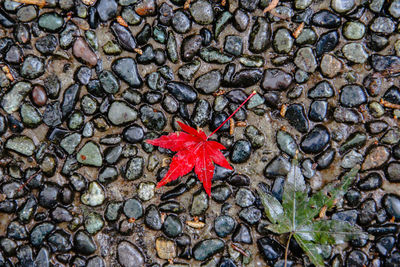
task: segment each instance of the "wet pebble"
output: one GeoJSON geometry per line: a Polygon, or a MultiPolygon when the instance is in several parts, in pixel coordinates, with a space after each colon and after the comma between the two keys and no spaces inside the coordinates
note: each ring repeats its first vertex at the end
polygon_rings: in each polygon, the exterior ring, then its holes
{"type": "Polygon", "coordinates": [[[28,79],[34,79],[39,77],[44,74],[45,68],[44,63],[42,59],[36,56],[32,55],[28,55],[25,59],[22,65],[21,72],[21,76],[28,79]]]}
{"type": "Polygon", "coordinates": [[[81,200],[83,204],[94,207],[94,206],[98,206],[102,204],[104,202],[105,198],[105,194],[104,190],[100,184],[95,181],[94,181],[89,184],[88,190],[85,193],[81,195],[81,200]]]}
{"type": "Polygon", "coordinates": [[[175,215],[171,214],[166,217],[162,227],[162,231],[169,237],[176,237],[181,234],[183,230],[183,226],[182,223],[177,215],[175,215]]]}
{"type": "Polygon", "coordinates": [[[96,65],[97,63],[97,57],[96,55],[91,49],[87,43],[83,38],[79,37],[77,37],[73,45],[72,51],[75,57],[79,60],[88,65],[92,67],[96,65]]]}
{"type": "Polygon", "coordinates": [[[300,145],[303,151],[307,153],[318,153],[322,151],[327,145],[330,141],[330,135],[328,131],[325,127],[321,125],[318,125],[312,129],[303,139],[300,145]]]}
{"type": "Polygon", "coordinates": [[[237,140],[233,146],[231,154],[230,153],[230,158],[233,163],[242,163],[246,162],[249,158],[251,154],[251,144],[249,141],[245,140],[237,140]]]}
{"type": "Polygon", "coordinates": [[[193,247],[193,255],[194,259],[201,261],[205,260],[219,252],[220,252],[224,249],[225,245],[225,244],[222,240],[214,238],[215,239],[206,239],[199,242],[193,247]]]}
{"type": "Polygon", "coordinates": [[[49,32],[57,32],[63,27],[64,23],[64,19],[58,14],[54,12],[49,12],[43,14],[39,17],[38,24],[40,27],[49,32]]]}

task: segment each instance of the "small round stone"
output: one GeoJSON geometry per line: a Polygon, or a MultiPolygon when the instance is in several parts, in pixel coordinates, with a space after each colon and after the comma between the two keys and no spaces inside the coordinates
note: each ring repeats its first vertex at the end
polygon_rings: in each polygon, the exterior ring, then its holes
{"type": "Polygon", "coordinates": [[[214,229],[216,233],[219,237],[223,238],[227,236],[232,233],[236,225],[236,223],[234,219],[230,216],[226,215],[222,215],[217,217],[214,222],[214,229]]]}

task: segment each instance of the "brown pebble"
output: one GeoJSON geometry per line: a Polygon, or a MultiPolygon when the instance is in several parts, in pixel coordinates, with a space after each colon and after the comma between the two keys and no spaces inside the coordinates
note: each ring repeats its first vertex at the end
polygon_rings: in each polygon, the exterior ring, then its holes
{"type": "Polygon", "coordinates": [[[45,105],[47,101],[47,95],[45,89],[40,85],[35,85],[32,91],[32,100],[35,105],[40,107],[45,105]]]}
{"type": "Polygon", "coordinates": [[[97,63],[97,57],[95,53],[91,50],[89,46],[83,38],[79,37],[75,40],[72,51],[75,57],[90,66],[95,66],[97,63]]]}

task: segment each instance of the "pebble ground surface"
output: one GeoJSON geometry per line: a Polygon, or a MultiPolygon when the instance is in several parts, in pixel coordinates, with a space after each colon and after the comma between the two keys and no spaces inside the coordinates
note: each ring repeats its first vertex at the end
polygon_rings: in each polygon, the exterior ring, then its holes
{"type": "MultiPolygon", "coordinates": [[[[400,266],[399,224],[400,220],[400,22],[400,0],[308,0],[280,1],[272,11],[263,13],[270,0],[18,0],[0,0],[0,266],[39,267],[56,266],[124,267],[153,266],[268,266],[283,267],[286,236],[280,236],[264,230],[268,222],[256,189],[262,188],[281,198],[285,177],[291,165],[291,159],[299,150],[300,164],[310,192],[318,190],[327,183],[340,180],[342,174],[358,164],[362,169],[350,189],[334,208],[326,213],[327,218],[357,224],[374,237],[369,240],[356,240],[340,246],[325,246],[321,251],[328,266],[400,266]],[[191,173],[156,190],[156,183],[164,176],[173,153],[143,142],[180,129],[177,120],[211,133],[255,90],[257,94],[226,124],[213,137],[228,148],[224,153],[235,171],[217,167],[213,177],[212,197],[208,198],[195,174],[191,173]]],[[[294,240],[289,247],[287,267],[312,265],[294,240]]]]}

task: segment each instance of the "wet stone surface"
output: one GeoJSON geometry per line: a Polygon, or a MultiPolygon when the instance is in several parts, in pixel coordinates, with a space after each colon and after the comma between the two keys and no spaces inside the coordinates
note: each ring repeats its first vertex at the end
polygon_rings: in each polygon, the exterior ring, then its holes
{"type": "MultiPolygon", "coordinates": [[[[400,220],[400,133],[398,122],[400,115],[400,1],[310,0],[279,1],[273,10],[262,13],[271,1],[261,0],[220,1],[214,0],[96,0],[20,1],[4,0],[0,10],[0,266],[268,266],[285,267],[284,247],[287,236],[265,231],[264,226],[268,224],[258,194],[259,184],[280,200],[292,159],[297,154],[310,194],[331,181],[340,181],[344,172],[357,165],[362,168],[345,196],[325,215],[327,219],[345,220],[358,225],[375,237],[368,240],[360,240],[321,250],[327,266],[400,266],[398,229],[400,220]],[[211,134],[254,90],[256,94],[223,126],[210,138],[224,145],[223,154],[233,168],[229,170],[216,164],[209,198],[193,171],[159,189],[157,184],[166,174],[175,151],[151,145],[144,141],[181,130],[177,122],[182,122],[211,134]]],[[[310,266],[309,261],[298,245],[291,242],[286,266],[310,266]]]]}

